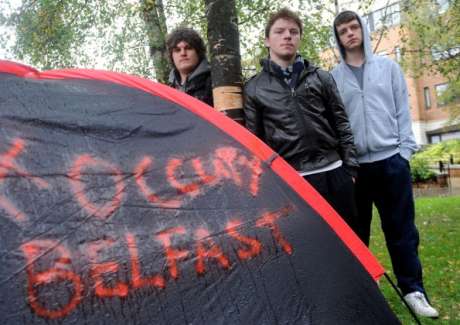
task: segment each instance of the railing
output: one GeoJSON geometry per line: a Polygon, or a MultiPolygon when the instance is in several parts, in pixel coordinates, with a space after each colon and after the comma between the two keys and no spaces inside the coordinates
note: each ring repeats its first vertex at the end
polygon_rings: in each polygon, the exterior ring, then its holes
{"type": "Polygon", "coordinates": [[[448,159],[426,159],[428,166],[429,170],[435,174],[436,178],[435,183],[440,187],[446,187],[450,188],[454,185],[459,186],[460,186],[460,156],[450,155],[448,159]],[[457,181],[455,180],[454,184],[453,183],[453,179],[457,179],[459,180],[457,185],[457,181]]]}

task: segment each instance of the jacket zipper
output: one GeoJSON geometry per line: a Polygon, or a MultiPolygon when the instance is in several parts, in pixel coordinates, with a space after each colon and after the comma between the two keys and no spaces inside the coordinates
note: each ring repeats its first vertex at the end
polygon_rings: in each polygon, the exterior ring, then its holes
{"type": "Polygon", "coordinates": [[[294,88],[289,87],[291,91],[291,97],[293,98],[294,102],[294,108],[302,126],[302,130],[301,131],[302,137],[305,137],[306,127],[305,121],[303,116],[300,110],[296,92],[296,88],[298,85],[302,85],[305,81],[308,74],[309,73],[305,73],[300,76],[297,84],[294,88]]]}
{"type": "MultiPolygon", "coordinates": [[[[298,119],[299,119],[302,126],[302,130],[300,130],[303,138],[305,136],[306,127],[305,122],[303,116],[299,108],[299,104],[297,99],[296,88],[296,87],[292,88],[283,80],[278,79],[280,78],[275,78],[279,80],[278,81],[282,83],[283,87],[289,89],[291,96],[292,97],[294,101],[294,105],[293,105],[298,119]]],[[[298,82],[296,86],[303,84],[308,74],[309,73],[303,73],[299,78],[298,82]]]]}
{"type": "Polygon", "coordinates": [[[363,87],[361,90],[361,97],[363,110],[364,124],[365,131],[366,137],[366,146],[368,153],[369,158],[370,160],[371,156],[369,145],[369,138],[367,120],[367,112],[365,100],[365,94],[364,90],[366,81],[365,75],[366,69],[366,64],[364,64],[363,69],[363,87]]]}

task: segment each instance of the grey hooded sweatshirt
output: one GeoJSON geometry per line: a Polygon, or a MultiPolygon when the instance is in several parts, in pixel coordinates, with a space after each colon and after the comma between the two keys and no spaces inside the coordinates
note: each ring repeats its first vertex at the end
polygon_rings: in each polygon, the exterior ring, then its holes
{"type": "Polygon", "coordinates": [[[331,72],[336,82],[348,115],[360,163],[367,163],[382,160],[398,153],[407,160],[418,148],[413,135],[409,108],[407,87],[403,73],[397,63],[390,59],[372,54],[370,37],[366,26],[360,17],[363,34],[363,43],[365,58],[363,77],[363,89],[361,89],[357,79],[345,61],[345,50],[340,44],[334,27],[334,34],[341,57],[341,63],[334,68],[331,72]]]}

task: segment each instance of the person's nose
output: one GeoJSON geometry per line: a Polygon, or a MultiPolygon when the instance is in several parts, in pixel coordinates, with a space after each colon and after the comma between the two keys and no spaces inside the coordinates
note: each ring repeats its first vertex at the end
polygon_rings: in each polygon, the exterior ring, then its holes
{"type": "Polygon", "coordinates": [[[283,33],[283,38],[286,39],[291,39],[292,37],[291,32],[288,30],[283,33]]]}

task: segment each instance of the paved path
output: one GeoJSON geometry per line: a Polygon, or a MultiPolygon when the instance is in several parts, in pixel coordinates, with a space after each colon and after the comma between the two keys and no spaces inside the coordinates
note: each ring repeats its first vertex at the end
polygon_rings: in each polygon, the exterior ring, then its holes
{"type": "Polygon", "coordinates": [[[460,177],[455,176],[451,176],[448,180],[448,187],[444,187],[440,188],[438,187],[422,188],[413,187],[414,196],[417,197],[444,196],[460,196],[460,177]]]}

